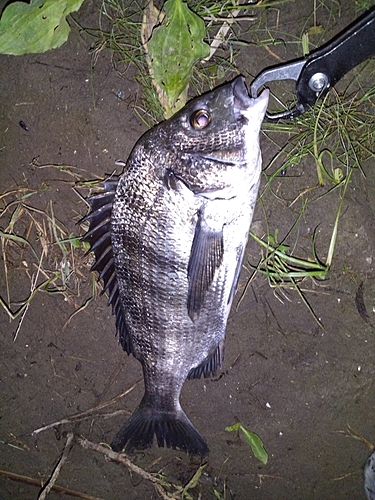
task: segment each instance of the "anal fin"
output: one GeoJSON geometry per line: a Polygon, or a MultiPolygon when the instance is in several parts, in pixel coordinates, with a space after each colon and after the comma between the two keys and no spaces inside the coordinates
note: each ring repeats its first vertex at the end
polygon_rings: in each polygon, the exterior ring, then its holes
{"type": "Polygon", "coordinates": [[[224,340],[222,340],[214,351],[213,353],[209,354],[205,360],[201,364],[194,368],[190,370],[187,379],[198,379],[202,377],[207,378],[216,373],[218,368],[221,368],[223,362],[224,354],[224,340]]]}

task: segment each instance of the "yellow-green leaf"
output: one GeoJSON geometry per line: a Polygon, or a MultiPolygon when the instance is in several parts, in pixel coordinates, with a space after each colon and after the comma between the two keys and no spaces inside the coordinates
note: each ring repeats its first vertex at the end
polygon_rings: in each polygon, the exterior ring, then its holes
{"type": "Polygon", "coordinates": [[[268,454],[264,448],[263,443],[259,436],[253,432],[249,431],[241,425],[240,427],[244,435],[246,440],[251,447],[255,457],[259,459],[263,464],[267,464],[268,458],[268,454]]]}
{"type": "Polygon", "coordinates": [[[4,11],[0,20],[0,53],[14,55],[21,55],[27,53],[41,53],[60,46],[67,40],[70,28],[66,20],[67,15],[79,9],[84,0],[31,0],[30,4],[23,2],[17,2],[9,4],[4,11]]]}
{"type": "Polygon", "coordinates": [[[268,454],[264,448],[263,443],[259,436],[253,432],[246,429],[240,422],[237,422],[233,425],[225,428],[226,431],[236,431],[241,430],[244,435],[246,440],[251,447],[255,457],[261,461],[262,463],[266,464],[268,460],[268,454]]]}
{"type": "Polygon", "coordinates": [[[192,11],[188,7],[186,3],[181,0],[167,0],[164,6],[165,16],[161,25],[155,28],[147,48],[151,66],[151,72],[156,84],[164,93],[166,97],[165,108],[173,109],[180,95],[186,94],[194,65],[209,54],[209,45],[203,41],[206,33],[204,21],[192,11]]]}

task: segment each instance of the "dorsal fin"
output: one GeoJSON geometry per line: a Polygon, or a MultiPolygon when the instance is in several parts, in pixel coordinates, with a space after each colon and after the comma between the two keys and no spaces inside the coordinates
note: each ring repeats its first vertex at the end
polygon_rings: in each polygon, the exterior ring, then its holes
{"type": "Polygon", "coordinates": [[[102,293],[108,291],[108,305],[112,305],[112,311],[116,316],[116,331],[119,335],[119,341],[125,351],[129,354],[133,354],[131,341],[120,302],[118,285],[116,277],[111,239],[111,215],[113,203],[119,178],[115,176],[104,182],[104,188],[103,192],[91,196],[87,201],[91,207],[91,211],[81,222],[89,221],[89,231],[83,236],[82,241],[90,243],[90,248],[89,252],[94,252],[95,258],[95,263],[91,269],[99,274],[99,278],[103,280],[103,288],[102,293]]]}

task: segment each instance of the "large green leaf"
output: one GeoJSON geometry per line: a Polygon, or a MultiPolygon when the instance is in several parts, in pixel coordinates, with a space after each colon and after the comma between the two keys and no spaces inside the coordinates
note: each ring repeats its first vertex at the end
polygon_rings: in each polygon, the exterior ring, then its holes
{"type": "Polygon", "coordinates": [[[203,40],[206,33],[204,21],[188,8],[187,4],[181,0],[167,0],[164,6],[165,16],[161,25],[155,28],[147,47],[151,68],[151,72],[157,87],[165,94],[165,102],[161,102],[165,109],[176,111],[174,108],[179,97],[187,93],[187,88],[191,77],[194,64],[209,55],[210,47],[203,40]]]}
{"type": "Polygon", "coordinates": [[[23,2],[16,2],[8,5],[4,11],[0,20],[0,53],[15,55],[21,55],[27,53],[41,53],[60,46],[67,40],[70,28],[66,20],[67,15],[79,9],[84,0],[31,0],[30,4],[23,2]]]}

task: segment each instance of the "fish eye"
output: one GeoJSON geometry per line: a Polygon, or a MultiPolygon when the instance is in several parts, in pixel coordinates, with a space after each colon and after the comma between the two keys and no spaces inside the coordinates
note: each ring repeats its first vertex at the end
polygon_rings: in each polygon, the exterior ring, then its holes
{"type": "Polygon", "coordinates": [[[190,118],[190,123],[192,127],[196,130],[201,130],[205,128],[210,124],[211,120],[211,116],[209,112],[207,110],[203,109],[199,109],[192,114],[190,118]]]}

